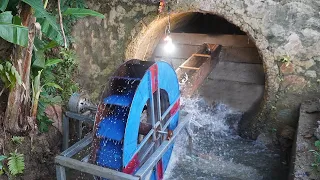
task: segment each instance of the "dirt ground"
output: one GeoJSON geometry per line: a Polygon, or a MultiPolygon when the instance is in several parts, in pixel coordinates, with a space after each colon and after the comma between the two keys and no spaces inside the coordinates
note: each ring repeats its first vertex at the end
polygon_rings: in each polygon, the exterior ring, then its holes
{"type": "MultiPolygon", "coordinates": [[[[12,179],[23,180],[41,180],[46,179],[48,180],[55,179],[55,173],[54,158],[60,151],[62,134],[54,127],[50,125],[48,133],[37,134],[34,138],[32,143],[30,137],[24,137],[22,144],[15,144],[11,142],[12,135],[4,132],[3,125],[3,119],[7,104],[7,92],[0,97],[0,155],[4,153],[7,154],[16,150],[20,153],[24,154],[25,165],[25,169],[23,175],[15,177],[12,179]]],[[[4,175],[0,176],[0,180],[6,180],[9,178],[4,175]]]]}

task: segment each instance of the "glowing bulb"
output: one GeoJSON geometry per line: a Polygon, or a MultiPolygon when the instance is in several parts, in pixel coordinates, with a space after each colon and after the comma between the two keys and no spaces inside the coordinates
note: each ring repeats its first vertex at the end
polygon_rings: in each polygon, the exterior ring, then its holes
{"type": "Polygon", "coordinates": [[[175,49],[175,47],[172,41],[172,39],[169,35],[163,40],[167,43],[164,45],[164,48],[165,52],[169,53],[170,55],[175,49]]]}

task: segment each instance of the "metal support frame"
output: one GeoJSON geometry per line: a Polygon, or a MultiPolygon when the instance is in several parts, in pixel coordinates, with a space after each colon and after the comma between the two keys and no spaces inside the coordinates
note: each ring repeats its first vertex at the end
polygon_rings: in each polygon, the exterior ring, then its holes
{"type": "Polygon", "coordinates": [[[190,115],[186,117],[186,119],[182,122],[180,122],[176,129],[174,131],[174,135],[168,140],[163,141],[161,145],[158,148],[144,164],[134,175],[140,177],[140,179],[145,180],[147,176],[150,171],[152,171],[153,168],[161,158],[166,152],[168,149],[174,142],[178,135],[185,127],[189,121],[189,120],[191,117],[191,115],[190,115]]]}
{"type": "Polygon", "coordinates": [[[170,140],[166,140],[162,142],[162,143],[146,162],[142,166],[134,175],[130,175],[125,173],[92,164],[74,159],[70,158],[79,152],[92,143],[92,135],[87,136],[80,141],[69,148],[60,155],[55,158],[57,180],[66,180],[66,168],[74,169],[83,172],[96,176],[110,179],[111,180],[147,180],[148,176],[153,169],[161,158],[166,152],[168,149],[174,142],[177,137],[185,127],[191,118],[191,115],[187,115],[184,120],[185,121],[180,122],[176,129],[174,130],[174,134],[170,140]]]}
{"type": "MultiPolygon", "coordinates": [[[[86,121],[89,122],[93,122],[93,119],[82,115],[70,112],[66,112],[63,117],[63,126],[65,129],[63,136],[63,147],[65,150],[60,155],[55,158],[57,180],[66,180],[66,168],[70,168],[96,176],[110,179],[121,180],[139,180],[143,180],[147,179],[155,166],[160,159],[163,155],[174,142],[177,136],[185,127],[192,115],[187,115],[184,121],[180,122],[176,128],[173,133],[173,137],[168,140],[164,140],[154,153],[151,156],[142,166],[135,175],[131,175],[127,174],[107,168],[88,163],[86,159],[88,159],[90,155],[86,155],[81,161],[71,158],[92,143],[93,139],[92,135],[87,136],[68,148],[69,134],[68,127],[69,129],[69,120],[70,118],[78,120],[82,122],[86,121]]],[[[174,104],[178,101],[180,97],[178,97],[170,107],[161,115],[161,110],[159,113],[160,121],[162,121],[174,106],[174,104]]],[[[156,129],[151,129],[148,134],[138,148],[135,154],[139,152],[144,144],[145,139],[149,139],[153,135],[156,133],[156,129]]],[[[161,129],[161,132],[165,130],[173,118],[172,116],[167,122],[161,129]]],[[[147,155],[155,146],[154,142],[148,149],[147,155]]],[[[153,127],[157,128],[161,124],[153,122],[153,127]]],[[[142,158],[146,158],[146,154],[142,156],[145,156],[142,158]]],[[[157,98],[157,100],[161,97],[157,98]]]]}
{"type": "Polygon", "coordinates": [[[89,117],[87,116],[72,112],[68,111],[66,111],[63,115],[63,123],[62,121],[63,129],[63,138],[62,149],[64,150],[68,149],[69,145],[69,129],[70,119],[74,119],[78,121],[77,124],[78,122],[77,126],[78,140],[80,140],[82,136],[82,124],[83,122],[94,123],[94,118],[89,117]]]}
{"type": "Polygon", "coordinates": [[[153,131],[152,133],[153,141],[156,141],[156,133],[155,128],[156,130],[155,123],[155,117],[154,102],[153,94],[152,89],[152,77],[150,72],[149,71],[150,76],[149,74],[149,83],[150,81],[149,85],[150,84],[149,88],[150,96],[150,100],[149,105],[150,103],[151,117],[151,122],[153,130],[152,130],[149,132],[153,131]]]}

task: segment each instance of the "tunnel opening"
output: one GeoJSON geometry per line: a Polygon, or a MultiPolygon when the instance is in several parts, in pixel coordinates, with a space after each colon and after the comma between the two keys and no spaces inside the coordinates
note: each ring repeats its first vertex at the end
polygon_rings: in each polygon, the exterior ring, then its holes
{"type": "Polygon", "coordinates": [[[241,35],[246,35],[246,33],[242,31],[239,27],[229,22],[225,19],[221,17],[216,15],[199,13],[195,13],[194,17],[187,24],[183,26],[173,30],[172,32],[177,33],[189,33],[210,34],[222,34],[241,35]]]}
{"type": "MultiPolygon", "coordinates": [[[[181,65],[198,51],[202,47],[204,43],[222,45],[219,57],[214,59],[212,69],[197,91],[197,94],[204,98],[210,104],[221,103],[227,105],[236,111],[244,113],[256,113],[256,110],[263,100],[265,84],[265,77],[262,60],[260,56],[257,48],[247,35],[240,28],[221,17],[216,15],[199,13],[194,13],[192,17],[189,21],[173,29],[171,35],[176,49],[172,52],[167,54],[164,50],[165,42],[161,39],[156,47],[151,59],[160,60],[164,60],[168,62],[177,70],[181,65]]],[[[200,61],[199,57],[196,61],[200,61]]]]}

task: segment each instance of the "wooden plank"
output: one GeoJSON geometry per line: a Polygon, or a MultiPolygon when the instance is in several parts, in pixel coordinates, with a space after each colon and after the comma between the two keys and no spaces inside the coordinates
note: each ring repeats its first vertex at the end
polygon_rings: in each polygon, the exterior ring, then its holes
{"type": "MultiPolygon", "coordinates": [[[[202,83],[205,80],[219,60],[219,55],[221,50],[221,46],[218,46],[212,53],[212,57],[208,58],[200,57],[191,57],[184,63],[180,66],[187,66],[198,67],[199,69],[198,71],[194,71],[192,72],[189,70],[180,68],[176,69],[177,77],[178,75],[179,81],[186,73],[188,76],[188,80],[183,84],[181,84],[181,90],[182,96],[187,97],[189,97],[193,95],[193,94],[199,87],[202,83]]],[[[208,46],[202,46],[205,48],[208,46]]]]}
{"type": "Polygon", "coordinates": [[[117,171],[92,164],[83,162],[70,158],[62,156],[57,156],[55,159],[55,163],[61,166],[73,169],[86,173],[91,174],[96,176],[105,178],[113,180],[139,180],[139,178],[134,176],[117,171]]]}
{"type": "Polygon", "coordinates": [[[204,57],[211,58],[211,55],[205,54],[192,54],[192,56],[200,57],[204,57]]]}
{"type": "MultiPolygon", "coordinates": [[[[201,66],[203,62],[204,61],[200,61],[204,59],[206,60],[209,58],[197,57],[199,58],[192,56],[190,57],[182,64],[181,65],[181,66],[190,67],[197,67],[197,68],[201,66]]],[[[201,54],[205,52],[207,47],[206,43],[205,45],[204,43],[201,47],[200,45],[199,51],[198,49],[197,54],[201,54]]],[[[177,72],[176,70],[178,77],[181,75],[179,70],[177,72]]]]}
{"type": "Polygon", "coordinates": [[[224,47],[256,47],[254,43],[245,35],[211,35],[205,34],[185,33],[171,33],[171,37],[172,37],[174,43],[177,44],[190,45],[199,46],[203,44],[203,43],[216,44],[222,45],[224,47]]]}
{"type": "Polygon", "coordinates": [[[262,64],[262,61],[259,54],[258,50],[255,48],[242,48],[236,47],[238,48],[230,47],[224,47],[221,52],[222,61],[234,62],[241,63],[249,63],[258,64],[262,64]]]}
{"type": "Polygon", "coordinates": [[[185,69],[198,70],[201,68],[192,67],[184,66],[179,66],[179,68],[185,69]]]}

